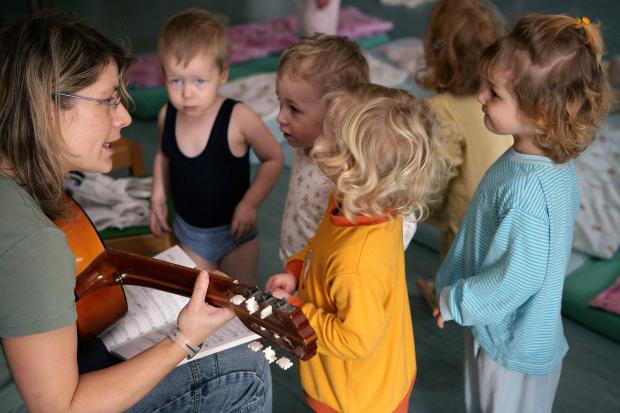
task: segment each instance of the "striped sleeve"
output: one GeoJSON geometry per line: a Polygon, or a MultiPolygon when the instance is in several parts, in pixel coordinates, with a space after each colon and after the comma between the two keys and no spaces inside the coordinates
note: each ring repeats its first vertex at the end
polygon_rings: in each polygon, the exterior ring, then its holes
{"type": "Polygon", "coordinates": [[[462,325],[491,325],[501,321],[523,304],[540,289],[547,272],[550,246],[548,224],[540,218],[514,207],[504,216],[495,233],[489,235],[491,239],[481,241],[490,245],[476,276],[461,279],[449,288],[449,296],[450,311],[455,321],[462,325]]]}

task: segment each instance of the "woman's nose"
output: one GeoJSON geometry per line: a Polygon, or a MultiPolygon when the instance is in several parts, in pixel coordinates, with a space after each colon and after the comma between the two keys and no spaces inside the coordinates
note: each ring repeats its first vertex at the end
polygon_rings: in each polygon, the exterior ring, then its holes
{"type": "Polygon", "coordinates": [[[115,121],[114,119],[115,126],[121,129],[130,125],[132,121],[131,116],[126,108],[123,104],[119,104],[115,111],[115,121]]]}

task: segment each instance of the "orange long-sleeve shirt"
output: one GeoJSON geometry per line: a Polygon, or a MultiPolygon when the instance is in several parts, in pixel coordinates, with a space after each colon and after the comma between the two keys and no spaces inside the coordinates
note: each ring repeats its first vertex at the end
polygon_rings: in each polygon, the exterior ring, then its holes
{"type": "Polygon", "coordinates": [[[301,381],[311,406],[318,411],[363,412],[392,412],[406,403],[416,375],[414,338],[405,276],[401,218],[375,220],[359,216],[355,225],[336,213],[338,208],[333,204],[328,209],[315,235],[304,249],[290,258],[287,268],[299,278],[298,297],[303,301],[302,310],[317,334],[318,354],[307,362],[301,362],[300,369],[301,381]]]}

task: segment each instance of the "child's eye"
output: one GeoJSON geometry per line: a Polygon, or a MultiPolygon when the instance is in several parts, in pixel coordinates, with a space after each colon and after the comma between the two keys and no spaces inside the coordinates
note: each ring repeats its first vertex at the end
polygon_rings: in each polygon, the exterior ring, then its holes
{"type": "Polygon", "coordinates": [[[499,96],[494,89],[491,88],[490,90],[491,94],[492,97],[496,98],[500,97],[499,96]]]}
{"type": "Polygon", "coordinates": [[[172,86],[176,87],[180,87],[182,85],[182,81],[179,79],[170,79],[169,82],[172,86]]]}
{"type": "Polygon", "coordinates": [[[296,113],[300,113],[299,109],[294,106],[290,106],[291,112],[296,113]]]}
{"type": "Polygon", "coordinates": [[[206,82],[206,80],[204,79],[197,79],[194,81],[195,85],[200,86],[204,85],[206,82]]]}

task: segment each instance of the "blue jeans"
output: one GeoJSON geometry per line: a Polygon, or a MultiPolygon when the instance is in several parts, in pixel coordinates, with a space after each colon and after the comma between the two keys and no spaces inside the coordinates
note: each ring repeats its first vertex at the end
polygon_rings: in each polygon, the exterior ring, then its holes
{"type": "Polygon", "coordinates": [[[176,368],[146,396],[128,411],[133,413],[142,412],[222,412],[253,412],[270,413],[272,409],[272,393],[270,369],[261,353],[255,353],[248,349],[245,344],[185,364],[176,368]]]}

